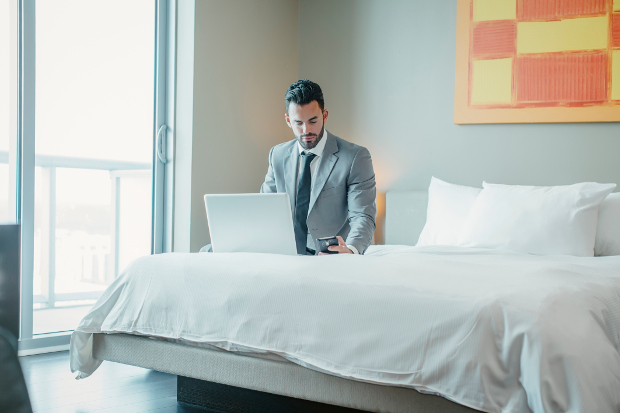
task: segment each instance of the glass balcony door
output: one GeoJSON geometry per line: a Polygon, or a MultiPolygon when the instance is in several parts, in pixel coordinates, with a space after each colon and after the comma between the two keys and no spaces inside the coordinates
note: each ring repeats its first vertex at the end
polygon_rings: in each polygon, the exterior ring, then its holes
{"type": "Polygon", "coordinates": [[[151,0],[50,0],[36,2],[35,183],[34,216],[33,335],[73,330],[101,293],[119,274],[131,260],[151,253],[154,122],[155,1],[151,0]]]}
{"type": "Polygon", "coordinates": [[[0,57],[0,106],[0,224],[7,223],[13,223],[17,222],[16,211],[16,153],[15,149],[16,119],[16,73],[17,51],[16,20],[17,14],[16,3],[12,0],[0,0],[0,57]]]}

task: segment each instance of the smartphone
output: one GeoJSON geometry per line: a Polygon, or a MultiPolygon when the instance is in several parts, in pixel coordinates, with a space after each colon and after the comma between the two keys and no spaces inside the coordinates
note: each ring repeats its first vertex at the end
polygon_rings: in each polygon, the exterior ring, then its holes
{"type": "Polygon", "coordinates": [[[317,243],[319,252],[322,252],[330,254],[338,254],[338,252],[336,251],[330,251],[327,247],[334,245],[339,245],[338,240],[336,236],[331,236],[329,237],[317,238],[317,243]]]}

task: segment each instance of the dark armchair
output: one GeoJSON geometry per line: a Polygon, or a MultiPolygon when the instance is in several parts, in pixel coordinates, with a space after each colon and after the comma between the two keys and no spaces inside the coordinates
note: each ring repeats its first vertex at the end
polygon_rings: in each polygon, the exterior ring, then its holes
{"type": "Polygon", "coordinates": [[[20,227],[16,225],[0,225],[0,413],[32,413],[30,402],[25,382],[17,354],[19,323],[20,273],[19,268],[20,252],[20,227]]]}

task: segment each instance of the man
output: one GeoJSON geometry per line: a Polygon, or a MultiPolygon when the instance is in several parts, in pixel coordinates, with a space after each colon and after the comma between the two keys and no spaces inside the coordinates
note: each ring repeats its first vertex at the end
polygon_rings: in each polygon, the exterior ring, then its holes
{"type": "Polygon", "coordinates": [[[261,189],[261,193],[287,192],[291,201],[297,249],[298,254],[316,254],[315,239],[330,236],[337,236],[340,245],[328,247],[333,252],[363,254],[369,246],[376,227],[376,189],[375,178],[370,152],[365,148],[348,142],[324,130],[329,113],[324,108],[324,99],[320,86],[308,80],[300,80],[290,85],[285,97],[286,112],[285,119],[288,126],[292,129],[295,139],[272,148],[269,155],[269,168],[261,189]]]}

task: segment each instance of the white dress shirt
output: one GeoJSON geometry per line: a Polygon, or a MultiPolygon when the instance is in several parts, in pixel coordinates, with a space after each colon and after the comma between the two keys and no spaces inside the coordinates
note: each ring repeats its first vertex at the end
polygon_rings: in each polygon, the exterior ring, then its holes
{"type": "MultiPolygon", "coordinates": [[[[301,157],[301,153],[305,151],[316,155],[310,164],[311,182],[311,190],[314,191],[314,185],[316,172],[320,163],[320,158],[322,157],[326,142],[326,135],[327,131],[324,129],[321,139],[315,147],[307,150],[303,148],[299,142],[297,142],[300,156],[298,158],[298,169],[296,187],[298,186],[301,172],[302,164],[299,160],[301,157]]],[[[315,251],[316,248],[314,241],[309,231],[308,230],[307,241],[307,247],[315,251]]],[[[360,254],[355,247],[351,245],[346,246],[356,254],[360,254]]]]}

